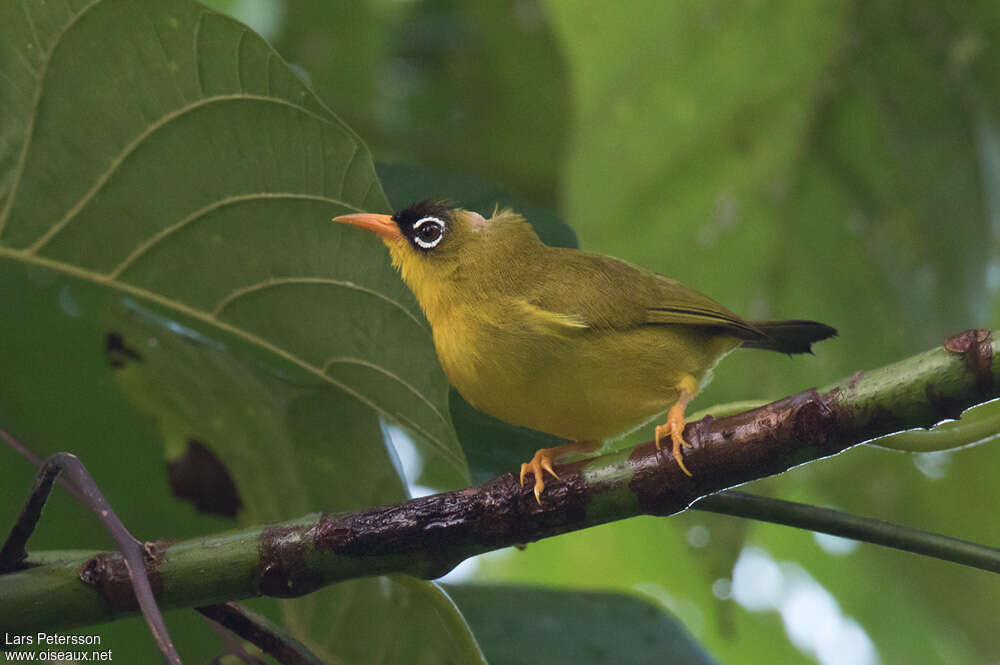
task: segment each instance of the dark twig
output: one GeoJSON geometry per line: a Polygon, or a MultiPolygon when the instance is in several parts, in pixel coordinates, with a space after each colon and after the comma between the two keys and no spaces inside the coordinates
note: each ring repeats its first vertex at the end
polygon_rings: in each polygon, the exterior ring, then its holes
{"type": "Polygon", "coordinates": [[[700,499],[690,507],[695,509],[796,527],[916,553],[1000,574],[1000,549],[880,520],[853,515],[834,510],[729,490],[700,499]]]}
{"type": "MultiPolygon", "coordinates": [[[[37,455],[4,429],[0,428],[0,438],[19,454],[33,464],[36,468],[40,468],[45,461],[37,455]]],[[[57,478],[57,482],[80,502],[85,503],[84,495],[80,491],[64,478],[57,478]]]]}
{"type": "Polygon", "coordinates": [[[45,464],[39,471],[33,487],[17,520],[0,550],[0,574],[18,570],[27,557],[26,545],[36,526],[41,516],[42,509],[47,500],[54,482],[59,473],[59,466],[52,464],[45,464]]]}
{"type": "MultiPolygon", "coordinates": [[[[0,565],[6,565],[18,557],[17,566],[24,560],[25,545],[40,517],[42,508],[49,495],[53,483],[61,471],[68,480],[68,484],[76,489],[75,493],[87,508],[93,512],[118,544],[133,586],[135,597],[166,662],[170,665],[183,665],[167,630],[155,598],[145,566],[143,544],[130,534],[79,459],[70,453],[59,452],[52,455],[42,463],[32,492],[0,555],[0,565]]],[[[0,435],[7,443],[36,463],[38,458],[4,429],[0,429],[0,435]]],[[[0,574],[7,569],[0,567],[0,574]]]]}
{"type": "Polygon", "coordinates": [[[326,665],[305,646],[282,629],[276,626],[266,618],[235,603],[231,602],[223,604],[198,607],[197,610],[206,617],[252,643],[284,665],[326,665]]]}
{"type": "Polygon", "coordinates": [[[237,638],[237,636],[218,623],[204,616],[201,617],[204,622],[219,638],[223,643],[226,649],[225,653],[234,656],[247,665],[265,665],[263,659],[251,654],[243,647],[243,643],[237,638]]]}

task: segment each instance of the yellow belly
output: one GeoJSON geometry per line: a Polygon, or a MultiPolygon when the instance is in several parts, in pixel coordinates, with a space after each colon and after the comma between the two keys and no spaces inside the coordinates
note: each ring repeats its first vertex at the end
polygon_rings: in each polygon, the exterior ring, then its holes
{"type": "Polygon", "coordinates": [[[699,384],[706,383],[717,360],[739,344],[732,336],[706,334],[705,330],[682,326],[647,326],[626,331],[577,330],[561,335],[546,334],[512,325],[497,326],[455,316],[446,326],[435,325],[435,346],[448,379],[473,406],[507,422],[549,433],[570,440],[604,440],[625,434],[672,406],[678,398],[677,385],[684,376],[692,375],[699,384]]]}

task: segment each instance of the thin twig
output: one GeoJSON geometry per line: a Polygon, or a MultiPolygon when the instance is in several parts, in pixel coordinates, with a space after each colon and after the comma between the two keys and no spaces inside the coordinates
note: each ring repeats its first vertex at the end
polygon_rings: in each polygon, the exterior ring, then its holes
{"type": "MultiPolygon", "coordinates": [[[[23,444],[16,438],[0,427],[0,439],[2,439],[13,449],[33,464],[36,468],[40,468],[45,461],[23,444]]],[[[79,502],[84,503],[85,499],[83,494],[69,482],[64,478],[60,477],[56,480],[62,487],[74,496],[79,502]]]]}
{"type": "Polygon", "coordinates": [[[205,616],[201,616],[203,621],[219,638],[223,643],[226,649],[227,654],[234,656],[247,665],[265,665],[263,659],[255,656],[246,651],[237,636],[220,624],[212,620],[205,616]]]}
{"type": "Polygon", "coordinates": [[[0,551],[0,574],[20,569],[27,556],[26,545],[36,526],[41,516],[42,509],[46,502],[51,491],[52,486],[60,470],[57,465],[49,464],[44,464],[38,473],[33,487],[17,520],[11,530],[0,551]]]}
{"type": "Polygon", "coordinates": [[[1000,574],[1000,549],[880,520],[853,515],[835,510],[729,490],[697,500],[691,508],[705,511],[785,525],[893,548],[965,565],[1000,574]]]}
{"type": "MultiPolygon", "coordinates": [[[[118,517],[80,460],[74,454],[59,452],[52,455],[43,462],[37,476],[35,485],[23,511],[5,544],[0,562],[7,562],[6,556],[17,557],[23,552],[28,539],[38,521],[43,506],[50,493],[53,482],[60,472],[64,473],[69,485],[77,490],[76,495],[89,510],[94,513],[118,545],[128,571],[139,606],[149,626],[150,630],[168,665],[183,665],[167,630],[153,592],[144,561],[145,550],[142,543],[133,537],[118,517]]],[[[23,444],[0,427],[0,436],[16,450],[37,463],[38,458],[23,444]]]]}
{"type": "Polygon", "coordinates": [[[201,614],[250,642],[274,658],[283,665],[326,665],[305,646],[282,629],[276,626],[266,618],[235,603],[230,602],[223,604],[204,606],[196,608],[201,614]]]}

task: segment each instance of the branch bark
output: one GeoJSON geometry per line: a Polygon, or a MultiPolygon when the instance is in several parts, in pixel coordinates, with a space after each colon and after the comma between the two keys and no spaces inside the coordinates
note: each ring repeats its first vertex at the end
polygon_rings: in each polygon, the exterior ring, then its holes
{"type": "MultiPolygon", "coordinates": [[[[951,337],[944,346],[870,372],[861,372],[821,390],[811,389],[748,412],[717,419],[710,417],[688,425],[684,436],[694,447],[685,450],[685,462],[694,475],[688,478],[667,452],[658,452],[652,443],[558,467],[560,480],[548,483],[541,506],[536,503],[529,481],[522,488],[513,474],[505,474],[478,487],[444,493],[351,514],[312,514],[290,522],[172,543],[148,543],[147,570],[161,607],[192,607],[256,596],[297,597],[342,579],[399,572],[430,579],[438,577],[469,556],[641,514],[668,515],[684,510],[700,497],[813,460],[833,455],[869,439],[904,429],[928,427],[998,395],[1000,384],[1000,354],[989,330],[971,330],[951,337]]],[[[125,562],[116,552],[92,555],[40,553],[27,559],[38,566],[0,576],[0,625],[23,632],[101,622],[136,611],[125,562]]]]}

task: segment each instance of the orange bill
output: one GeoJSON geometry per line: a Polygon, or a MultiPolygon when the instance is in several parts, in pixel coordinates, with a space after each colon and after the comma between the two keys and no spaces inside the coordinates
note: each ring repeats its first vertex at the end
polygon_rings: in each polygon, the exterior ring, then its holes
{"type": "Polygon", "coordinates": [[[367,213],[353,213],[336,217],[331,221],[357,226],[374,232],[383,238],[390,239],[400,238],[401,234],[397,224],[393,221],[390,215],[367,213]]]}

